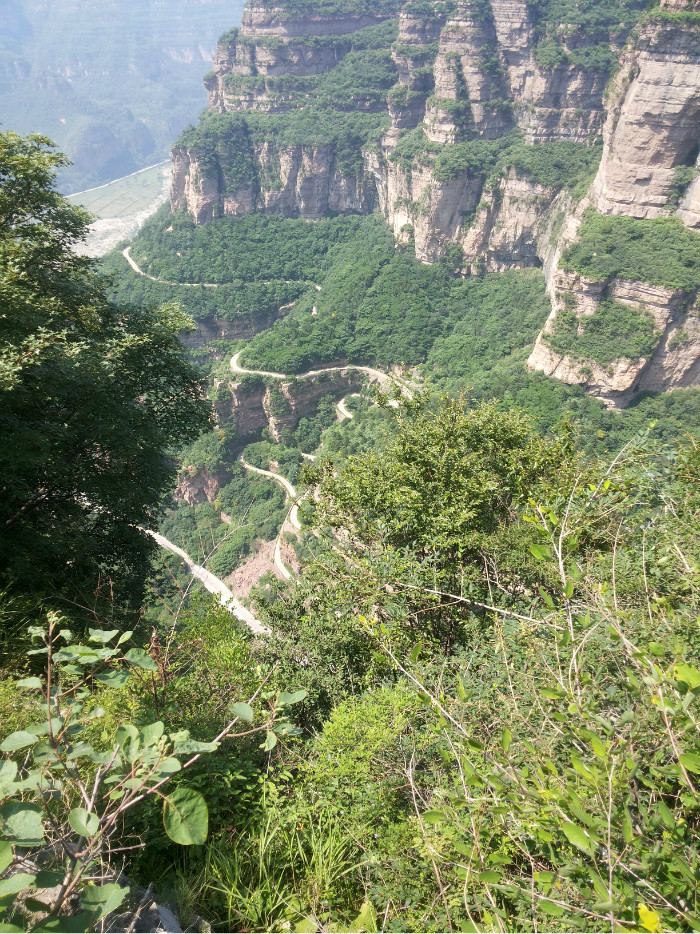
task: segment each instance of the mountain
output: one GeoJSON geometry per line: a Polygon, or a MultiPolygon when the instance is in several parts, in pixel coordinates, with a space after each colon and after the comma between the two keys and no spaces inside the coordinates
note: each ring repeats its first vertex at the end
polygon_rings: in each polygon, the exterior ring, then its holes
{"type": "Polygon", "coordinates": [[[621,408],[638,394],[700,383],[700,329],[696,294],[700,283],[700,180],[697,173],[700,138],[700,14],[674,0],[646,12],[633,0],[579,3],[514,0],[387,0],[374,6],[359,0],[249,3],[239,27],[222,36],[206,86],[210,105],[199,124],[185,132],[173,149],[172,209],[186,208],[195,223],[255,211],[314,220],[330,214],[382,212],[397,242],[427,264],[450,258],[464,275],[540,266],[544,272],[553,311],[533,350],[529,365],[621,408]]]}
{"type": "Polygon", "coordinates": [[[239,19],[242,2],[225,0],[105,0],[99,4],[85,0],[67,0],[53,4],[40,0],[4,0],[0,5],[0,118],[3,128],[25,133],[38,132],[49,136],[71,157],[75,166],[63,172],[58,181],[63,190],[73,191],[110,180],[166,158],[171,141],[206,103],[200,84],[201,75],[211,60],[218,35],[239,19]]]}

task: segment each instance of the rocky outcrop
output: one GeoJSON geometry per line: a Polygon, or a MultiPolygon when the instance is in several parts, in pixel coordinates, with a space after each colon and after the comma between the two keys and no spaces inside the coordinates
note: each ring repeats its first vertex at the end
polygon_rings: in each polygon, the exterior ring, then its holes
{"type": "Polygon", "coordinates": [[[178,501],[185,502],[190,507],[205,502],[213,502],[216,498],[220,488],[228,483],[228,476],[223,472],[212,473],[206,468],[198,468],[194,466],[185,466],[179,475],[174,497],[178,501]]]}
{"type": "MultiPolygon", "coordinates": [[[[604,131],[604,153],[594,187],[594,198],[598,211],[640,218],[651,218],[670,213],[676,203],[679,168],[697,166],[700,143],[700,37],[697,31],[684,25],[661,22],[645,27],[630,50],[624,55],[611,94],[612,101],[604,131]]],[[[677,215],[691,226],[700,226],[700,186],[696,180],[677,215]]]]}
{"type": "Polygon", "coordinates": [[[236,435],[242,437],[267,429],[275,440],[280,441],[283,432],[294,430],[302,418],[315,414],[321,397],[329,394],[338,399],[360,388],[363,381],[362,375],[356,371],[343,369],[319,374],[305,379],[273,380],[266,381],[262,376],[245,376],[238,381],[228,383],[229,393],[220,393],[220,401],[214,403],[219,424],[235,428],[236,435]]]}
{"type": "Polygon", "coordinates": [[[538,370],[569,384],[578,384],[610,405],[623,408],[641,391],[660,391],[697,385],[700,381],[700,324],[696,294],[680,289],[673,290],[645,283],[614,278],[610,280],[592,280],[577,273],[558,270],[552,279],[553,312],[538,339],[528,361],[530,370],[538,370]],[[605,366],[572,351],[567,354],[559,353],[550,344],[549,339],[556,327],[558,314],[571,310],[582,320],[597,313],[602,301],[609,301],[635,309],[652,319],[659,340],[650,356],[633,359],[623,356],[611,359],[605,366]]]}

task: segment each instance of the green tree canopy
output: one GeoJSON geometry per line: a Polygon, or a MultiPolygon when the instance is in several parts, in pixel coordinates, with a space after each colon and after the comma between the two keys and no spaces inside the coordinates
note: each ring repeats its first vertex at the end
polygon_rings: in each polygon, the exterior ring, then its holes
{"type": "Polygon", "coordinates": [[[0,449],[0,577],[15,582],[27,593],[62,593],[84,603],[98,584],[121,584],[123,595],[136,597],[146,569],[151,544],[137,526],[150,526],[172,479],[174,464],[167,450],[176,443],[192,439],[208,422],[210,412],[197,377],[176,335],[189,326],[189,319],[175,307],[147,308],[119,307],[110,301],[92,261],[72,251],[84,236],[89,217],[53,190],[54,171],[66,161],[45,137],[0,133],[0,430],[4,441],[0,449]]]}

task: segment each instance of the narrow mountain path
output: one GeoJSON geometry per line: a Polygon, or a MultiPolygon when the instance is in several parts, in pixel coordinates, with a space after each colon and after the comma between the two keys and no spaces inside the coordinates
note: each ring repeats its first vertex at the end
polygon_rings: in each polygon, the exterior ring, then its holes
{"type": "Polygon", "coordinates": [[[352,420],[354,417],[353,413],[348,410],[346,404],[346,399],[349,397],[344,397],[336,404],[336,408],[340,416],[340,420],[352,420]]]}
{"type": "Polygon", "coordinates": [[[379,383],[382,388],[390,386],[394,382],[398,385],[403,395],[410,401],[413,397],[413,393],[404,380],[372,367],[351,364],[339,365],[332,365],[315,369],[299,374],[284,374],[271,371],[254,370],[241,367],[238,361],[243,351],[241,350],[231,358],[230,367],[233,373],[243,375],[259,375],[281,380],[298,379],[305,379],[333,371],[339,372],[353,370],[367,374],[373,380],[379,383]]]}
{"type": "MultiPolygon", "coordinates": [[[[158,283],[171,286],[184,287],[202,287],[214,289],[227,283],[185,282],[181,282],[169,280],[154,276],[144,271],[130,255],[130,246],[127,246],[122,252],[122,254],[134,272],[141,276],[158,283]]],[[[277,281],[281,281],[287,284],[294,284],[299,283],[309,285],[313,285],[317,291],[321,291],[321,286],[308,280],[263,280],[259,284],[267,285],[277,281]]],[[[282,306],[282,308],[289,308],[296,303],[292,302],[287,305],[282,306]]]]}
{"type": "Polygon", "coordinates": [[[205,568],[197,564],[189,557],[185,551],[177,546],[161,534],[150,530],[145,530],[161,547],[179,556],[185,563],[192,576],[201,581],[207,591],[219,597],[221,605],[242,622],[256,635],[270,635],[270,629],[262,624],[233,594],[229,588],[217,577],[205,568]]]}
{"type": "Polygon", "coordinates": [[[287,478],[276,472],[255,467],[240,457],[241,464],[249,471],[269,478],[283,487],[288,498],[292,500],[292,506],[280,529],[275,545],[274,556],[274,562],[283,577],[288,580],[293,576],[284,563],[281,554],[281,544],[285,526],[288,522],[296,532],[301,531],[301,524],[298,517],[298,506],[296,489],[287,478]]]}

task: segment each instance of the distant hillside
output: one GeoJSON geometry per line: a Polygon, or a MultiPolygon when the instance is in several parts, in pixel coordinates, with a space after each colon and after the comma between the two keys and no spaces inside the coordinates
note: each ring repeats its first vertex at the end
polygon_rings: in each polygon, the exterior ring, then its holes
{"type": "Polygon", "coordinates": [[[61,189],[70,192],[119,177],[166,157],[173,137],[191,122],[206,103],[200,75],[208,69],[218,36],[241,19],[242,0],[104,0],[68,0],[48,4],[39,0],[4,0],[0,5],[0,122],[5,129],[46,134],[68,153],[75,164],[59,178],[61,189]]]}

